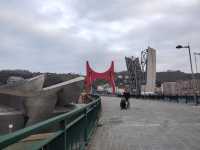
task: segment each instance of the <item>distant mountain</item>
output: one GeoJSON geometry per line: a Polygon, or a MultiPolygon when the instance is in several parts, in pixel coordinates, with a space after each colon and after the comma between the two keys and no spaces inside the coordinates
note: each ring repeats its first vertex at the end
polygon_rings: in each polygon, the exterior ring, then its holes
{"type": "MultiPolygon", "coordinates": [[[[160,87],[161,83],[166,82],[171,82],[179,80],[187,80],[192,78],[192,77],[191,73],[186,73],[179,71],[173,71],[169,70],[171,71],[161,72],[157,72],[156,75],[156,83],[158,87],[159,85],[160,87]]],[[[116,72],[116,75],[127,75],[127,71],[122,71],[120,72],[116,72]]],[[[195,78],[198,79],[200,79],[200,73],[196,73],[198,74],[195,74],[195,78]]]]}
{"type": "MultiPolygon", "coordinates": [[[[156,82],[157,86],[159,86],[164,82],[171,82],[179,80],[186,80],[191,79],[191,74],[182,72],[180,71],[173,71],[169,70],[171,71],[161,72],[157,72],[156,75],[156,82]]],[[[37,72],[31,72],[27,70],[1,70],[0,73],[0,84],[6,84],[8,77],[13,76],[19,76],[25,78],[25,79],[33,77],[43,73],[37,72]]],[[[46,79],[44,84],[44,88],[45,87],[62,82],[76,77],[80,76],[80,75],[72,73],[63,74],[53,73],[45,73],[46,75],[46,79]]],[[[98,80],[93,84],[97,85],[101,85],[107,83],[106,81],[102,80],[98,80]]],[[[127,72],[128,71],[122,71],[120,72],[116,72],[115,74],[116,76],[121,75],[128,75],[127,72]]],[[[195,78],[200,79],[200,73],[196,74],[195,73],[195,78]]]]}
{"type": "MultiPolygon", "coordinates": [[[[38,72],[31,72],[27,70],[1,70],[0,73],[0,84],[6,84],[7,81],[10,76],[14,76],[23,77],[25,79],[30,78],[36,76],[43,73],[38,72]]],[[[44,73],[46,74],[46,78],[44,83],[44,87],[45,87],[55,84],[71,79],[77,77],[81,75],[69,73],[67,74],[48,73],[44,73]]]]}
{"type": "MultiPolygon", "coordinates": [[[[162,83],[165,82],[171,82],[179,80],[187,80],[192,79],[192,77],[191,73],[186,73],[179,71],[168,71],[166,72],[157,72],[156,75],[156,82],[158,86],[162,83]]],[[[200,73],[196,73],[198,74],[195,74],[195,78],[198,79],[200,79],[200,73]]]]}

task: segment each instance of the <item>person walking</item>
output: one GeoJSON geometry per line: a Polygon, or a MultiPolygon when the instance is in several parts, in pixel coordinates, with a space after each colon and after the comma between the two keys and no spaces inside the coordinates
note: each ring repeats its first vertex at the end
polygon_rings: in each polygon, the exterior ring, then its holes
{"type": "Polygon", "coordinates": [[[126,88],[125,89],[123,93],[123,97],[125,98],[127,104],[127,108],[130,108],[130,101],[129,103],[130,94],[126,88]]]}

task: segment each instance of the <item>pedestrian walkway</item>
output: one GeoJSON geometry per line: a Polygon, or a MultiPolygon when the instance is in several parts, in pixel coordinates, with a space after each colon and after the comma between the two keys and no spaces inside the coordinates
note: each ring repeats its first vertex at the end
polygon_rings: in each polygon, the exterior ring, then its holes
{"type": "Polygon", "coordinates": [[[131,99],[131,108],[126,111],[121,111],[119,106],[120,98],[112,97],[102,97],[102,116],[100,120],[103,126],[98,127],[88,147],[88,150],[200,150],[200,106],[195,106],[180,104],[159,101],[145,100],[141,100],[131,99]]]}

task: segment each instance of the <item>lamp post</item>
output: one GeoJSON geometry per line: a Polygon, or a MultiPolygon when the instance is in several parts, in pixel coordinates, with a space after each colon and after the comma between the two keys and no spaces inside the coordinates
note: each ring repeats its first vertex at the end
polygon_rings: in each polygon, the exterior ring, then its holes
{"type": "MultiPolygon", "coordinates": [[[[192,74],[192,78],[194,81],[195,83],[195,78],[193,70],[192,61],[191,52],[189,44],[185,46],[179,45],[176,46],[177,49],[186,48],[188,49],[190,61],[191,72],[192,74]]],[[[192,84],[194,94],[193,98],[194,96],[194,100],[196,104],[197,105],[198,105],[198,101],[197,101],[195,87],[193,81],[192,84]]]]}
{"type": "Polygon", "coordinates": [[[196,72],[197,74],[198,72],[197,64],[197,60],[196,56],[199,55],[200,57],[200,53],[195,52],[193,53],[195,57],[196,72]]]}

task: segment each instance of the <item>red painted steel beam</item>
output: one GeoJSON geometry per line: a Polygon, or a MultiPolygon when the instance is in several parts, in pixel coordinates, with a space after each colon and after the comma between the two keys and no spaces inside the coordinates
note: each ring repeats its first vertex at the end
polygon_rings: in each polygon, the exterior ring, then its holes
{"type": "Polygon", "coordinates": [[[109,69],[107,71],[103,72],[100,73],[93,70],[90,66],[88,60],[86,63],[86,70],[85,85],[87,89],[91,89],[92,83],[97,79],[101,79],[105,80],[112,86],[112,90],[113,94],[115,93],[115,89],[114,74],[114,64],[113,60],[109,69]]]}

